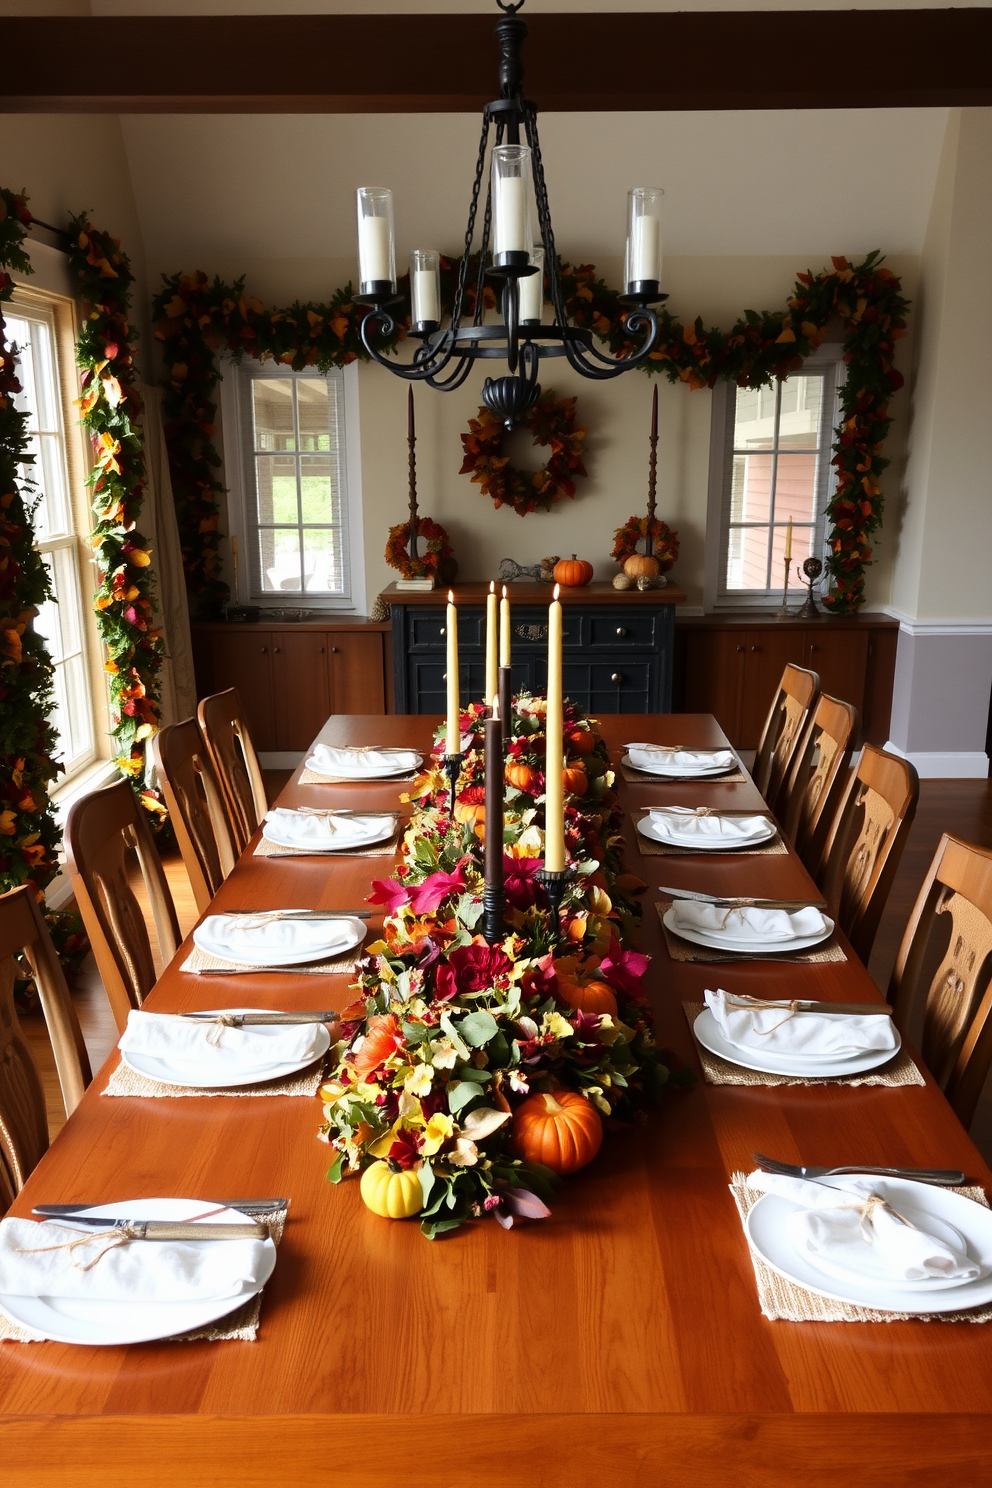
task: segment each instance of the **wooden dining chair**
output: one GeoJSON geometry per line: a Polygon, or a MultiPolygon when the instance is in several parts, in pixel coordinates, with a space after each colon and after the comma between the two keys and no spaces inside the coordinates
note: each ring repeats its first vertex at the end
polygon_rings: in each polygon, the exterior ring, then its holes
{"type": "Polygon", "coordinates": [[[862,750],[828,829],[821,859],[814,876],[827,900],[828,911],[849,938],[856,953],[866,965],[878,925],[915,815],[919,792],[919,778],[911,762],[866,743],[862,750]]]}
{"type": "Polygon", "coordinates": [[[165,726],[151,740],[152,757],[191,885],[198,910],[203,913],[235,864],[236,855],[227,815],[219,784],[195,719],[191,718],[181,723],[165,726]]]}
{"type": "Polygon", "coordinates": [[[237,854],[242,852],[268,809],[262,773],[236,689],[232,688],[203,699],[198,705],[197,718],[213,766],[222,788],[231,834],[237,854]]]}
{"type": "Polygon", "coordinates": [[[150,941],[141,908],[128,880],[128,851],[134,849],[151,906],[161,954],[166,964],[173,957],[181,941],[177,917],[167,880],[145,816],[127,780],[80,797],[69,810],[65,830],[67,860],[75,896],[118,1027],[123,1031],[130,1011],[138,1007],[157,980],[150,941]]]}
{"type": "Polygon", "coordinates": [[[16,971],[14,955],[0,959],[0,1216],[7,1210],[49,1144],[47,1112],[41,1078],[18,1021],[13,994],[16,971]]]}
{"type": "Polygon", "coordinates": [[[66,1115],[72,1114],[92,1076],[88,1056],[78,1018],[33,885],[24,884],[0,896],[0,963],[21,956],[36,985],[53,1052],[66,1115]]]}
{"type": "Polygon", "coordinates": [[[888,990],[897,1025],[905,1035],[909,1021],[917,1013],[924,973],[936,954],[938,928],[947,924],[947,947],[926,991],[921,1053],[963,1125],[969,1126],[992,1063],[992,852],[946,834],[942,838],[907,925],[888,990]]]}
{"type": "Polygon", "coordinates": [[[822,693],[807,723],[783,792],[783,831],[809,870],[815,868],[831,820],[846,781],[845,769],[851,746],[860,726],[859,711],[850,704],[822,693]]]}
{"type": "Polygon", "coordinates": [[[811,670],[788,664],[785,668],[766,720],[755,757],[752,774],[757,787],[772,810],[777,811],[783,789],[800,743],[803,731],[819,693],[819,676],[811,670]]]}

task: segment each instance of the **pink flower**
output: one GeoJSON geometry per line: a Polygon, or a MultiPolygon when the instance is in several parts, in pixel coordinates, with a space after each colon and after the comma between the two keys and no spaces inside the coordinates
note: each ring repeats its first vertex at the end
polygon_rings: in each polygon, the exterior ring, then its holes
{"type": "Polygon", "coordinates": [[[504,854],[504,891],[506,900],[514,909],[525,910],[538,903],[543,905],[546,901],[543,888],[536,876],[542,866],[542,860],[535,858],[514,858],[504,854]]]}
{"type": "Polygon", "coordinates": [[[414,889],[409,905],[417,915],[433,913],[450,894],[465,887],[465,878],[462,870],[459,866],[451,873],[439,871],[432,874],[414,889]]]}
{"type": "Polygon", "coordinates": [[[649,964],[649,957],[635,950],[623,950],[618,938],[613,935],[607,953],[603,958],[599,968],[599,975],[616,990],[624,993],[637,1000],[643,1000],[642,980],[649,964]]]}
{"type": "Polygon", "coordinates": [[[368,896],[366,902],[385,905],[387,914],[395,914],[397,910],[411,902],[411,892],[409,888],[395,879],[389,880],[372,880],[372,886],[373,892],[368,896]]]}

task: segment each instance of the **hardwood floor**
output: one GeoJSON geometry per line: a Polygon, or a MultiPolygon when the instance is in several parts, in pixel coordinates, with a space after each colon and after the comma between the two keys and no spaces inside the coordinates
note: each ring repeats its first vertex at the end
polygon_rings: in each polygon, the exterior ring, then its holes
{"type": "MultiPolygon", "coordinates": [[[[992,781],[929,780],[921,783],[920,803],[890,898],[884,912],[869,963],[869,971],[882,992],[886,992],[905,924],[944,831],[992,850],[992,781]]],[[[92,956],[74,986],[75,1000],[94,1071],[102,1064],[116,1042],[117,1033],[92,956]]],[[[43,1075],[52,1137],[62,1127],[65,1118],[45,1025],[39,1014],[21,1020],[43,1075]]],[[[165,857],[165,868],[184,936],[198,918],[189,882],[178,852],[165,857]]],[[[972,1135],[988,1160],[992,1158],[992,1091],[987,1087],[973,1124],[972,1135]]],[[[267,771],[265,775],[270,801],[290,777],[291,771],[267,771]]],[[[138,873],[135,889],[143,908],[159,966],[154,929],[138,873]]]]}

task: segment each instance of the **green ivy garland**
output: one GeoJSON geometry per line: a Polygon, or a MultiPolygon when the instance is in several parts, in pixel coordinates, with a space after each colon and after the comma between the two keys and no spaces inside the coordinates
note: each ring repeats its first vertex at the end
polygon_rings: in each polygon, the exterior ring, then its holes
{"type": "MultiPolygon", "coordinates": [[[[765,385],[796,370],[817,347],[834,316],[842,320],[848,377],[841,394],[842,419],[835,438],[836,491],[828,508],[831,590],[824,603],[837,614],[854,613],[864,601],[864,572],[872,557],[870,538],[881,522],[883,500],[878,478],[888,462],[880,452],[891,422],[887,402],[904,380],[894,366],[894,344],[905,332],[906,301],[898,278],[882,266],[877,251],[858,264],[834,257],[830,271],[800,273],[784,311],[746,312],[728,333],[705,328],[700,318],[688,326],[661,310],[659,343],[644,369],[693,388],[712,387],[719,379],[745,386],[765,385]]],[[[203,614],[216,613],[228,593],[220,577],[218,456],[213,440],[219,351],[325,370],[367,357],[358,334],[365,307],[355,304],[351,283],[338,290],[327,305],[294,305],[271,311],[244,293],[243,279],[230,286],[200,273],[167,277],[152,306],[166,366],[166,430],[189,590],[203,614]]],[[[593,265],[560,265],[565,311],[575,324],[593,331],[620,358],[633,352],[618,294],[597,277],[593,265]]],[[[442,301],[451,306],[457,264],[441,259],[442,301]]],[[[389,348],[394,349],[407,333],[400,324],[389,348]]]]}

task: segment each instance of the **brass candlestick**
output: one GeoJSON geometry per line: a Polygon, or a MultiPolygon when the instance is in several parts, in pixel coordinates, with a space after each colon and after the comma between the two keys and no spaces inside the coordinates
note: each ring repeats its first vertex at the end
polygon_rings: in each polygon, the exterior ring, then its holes
{"type": "Polygon", "coordinates": [[[783,600],[782,606],[777,613],[776,618],[781,619],[791,618],[788,601],[789,578],[790,574],[791,555],[784,557],[784,577],[783,600]]]}

